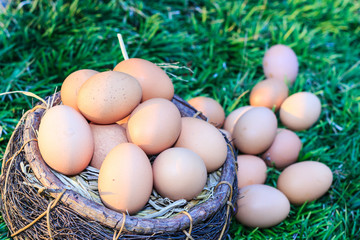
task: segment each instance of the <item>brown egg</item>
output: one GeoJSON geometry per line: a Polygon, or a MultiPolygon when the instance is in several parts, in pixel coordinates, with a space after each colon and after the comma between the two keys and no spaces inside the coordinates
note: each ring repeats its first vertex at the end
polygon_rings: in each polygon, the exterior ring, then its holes
{"type": "Polygon", "coordinates": [[[284,81],[289,84],[293,84],[296,79],[298,72],[299,64],[296,55],[290,47],[280,44],[271,47],[267,50],[264,56],[263,61],[263,69],[265,74],[267,78],[273,78],[277,80],[284,81]]]}
{"type": "Polygon", "coordinates": [[[176,142],[181,130],[181,116],[177,107],[169,100],[162,98],[152,98],[142,103],[137,107],[134,110],[130,116],[127,125],[127,132],[128,140],[141,148],[148,154],[157,154],[170,147],[176,142]]]}
{"type": "Polygon", "coordinates": [[[269,149],[265,152],[262,156],[268,166],[274,166],[279,169],[286,167],[293,163],[297,161],[302,145],[300,138],[292,131],[287,129],[278,129],[277,133],[273,142],[269,149]]]}
{"type": "Polygon", "coordinates": [[[78,112],[70,106],[62,105],[58,105],[47,110],[41,120],[38,133],[38,143],[40,152],[45,162],[53,169],[65,175],[76,175],[85,169],[88,165],[92,156],[94,147],[94,143],[90,127],[85,118],[78,112]]]}
{"type": "Polygon", "coordinates": [[[257,184],[264,184],[266,180],[267,174],[267,167],[264,161],[260,158],[256,156],[252,155],[238,155],[237,158],[238,169],[237,171],[238,187],[240,188],[244,187],[248,185],[257,184]]]}
{"type": "Polygon", "coordinates": [[[92,133],[94,141],[94,153],[90,165],[100,170],[100,168],[107,154],[116,146],[121,143],[128,142],[126,135],[126,129],[117,124],[101,125],[91,123],[90,126],[92,133]]]}
{"type": "Polygon", "coordinates": [[[215,127],[209,123],[200,119],[195,118],[191,117],[183,117],[181,120],[181,132],[179,137],[174,147],[182,147],[187,148],[193,151],[199,155],[204,161],[208,172],[212,172],[216,170],[221,167],[224,163],[226,159],[227,155],[227,144],[223,136],[219,130],[215,127]]]}
{"type": "Polygon", "coordinates": [[[142,88],[142,101],[148,100],[152,98],[164,98],[170,100],[173,98],[174,92],[174,88],[173,84],[171,80],[166,73],[166,72],[152,62],[143,59],[135,58],[131,58],[118,63],[114,69],[114,71],[123,72],[131,75],[136,78],[139,82],[142,88]]]}
{"type": "Polygon", "coordinates": [[[250,105],[253,106],[262,106],[271,109],[275,108],[276,112],[280,107],[282,103],[288,96],[288,88],[286,84],[282,81],[275,80],[273,79],[267,79],[263,81],[261,81],[255,85],[251,91],[250,96],[250,105]]]}
{"type": "Polygon", "coordinates": [[[233,129],[236,123],[241,116],[246,112],[252,108],[252,106],[244,106],[239,108],[238,108],[231,112],[226,118],[224,123],[224,127],[223,128],[232,134],[233,133],[233,129]]]}
{"type": "Polygon", "coordinates": [[[243,153],[250,154],[259,154],[265,151],[272,143],[276,135],[277,127],[277,120],[275,115],[272,111],[265,107],[254,107],[246,112],[236,123],[232,134],[236,148],[243,153]]]}
{"type": "Polygon", "coordinates": [[[82,114],[89,120],[95,123],[102,124],[109,124],[117,122],[131,113],[131,112],[140,102],[142,94],[141,86],[135,78],[125,73],[110,71],[106,71],[95,75],[88,79],[82,86],[79,91],[78,100],[78,106],[82,114]]]}
{"type": "Polygon", "coordinates": [[[318,119],[321,113],[321,103],[318,97],[312,93],[308,92],[299,92],[292,95],[285,99],[285,100],[281,106],[280,111],[280,119],[283,124],[290,129],[295,131],[299,131],[307,129],[311,127],[318,119]]]}
{"type": "Polygon", "coordinates": [[[99,173],[98,184],[99,194],[101,199],[105,206],[113,210],[130,214],[134,214],[141,210],[148,201],[152,191],[153,185],[153,180],[151,164],[145,153],[137,146],[131,143],[121,143],[111,150],[105,159],[102,165],[99,173]]]}
{"type": "Polygon", "coordinates": [[[159,154],[154,161],[153,166],[154,187],[159,194],[172,200],[176,200],[183,199],[190,200],[197,196],[203,189],[207,180],[207,171],[203,160],[194,152],[188,149],[175,147],[167,149],[159,154]]]}
{"type": "Polygon", "coordinates": [[[246,186],[240,190],[239,197],[237,201],[238,208],[235,218],[236,216],[237,221],[244,225],[255,228],[257,227],[262,228],[268,228],[276,225],[283,221],[286,218],[290,211],[290,205],[289,201],[284,194],[275,188],[266,185],[257,184],[246,186]]]}
{"type": "Polygon", "coordinates": [[[79,90],[85,81],[94,75],[98,73],[97,71],[89,69],[83,69],[74,72],[67,76],[63,83],[61,87],[61,97],[63,104],[72,107],[79,112],[80,112],[77,105],[77,99],[79,90]]]}
{"type": "Polygon", "coordinates": [[[208,118],[208,122],[218,128],[222,127],[223,124],[225,119],[225,114],[224,110],[220,104],[215,100],[211,98],[207,97],[200,96],[191,99],[187,102],[191,105],[196,109],[202,113],[208,118]]]}
{"type": "Polygon", "coordinates": [[[292,164],[283,170],[278,179],[277,184],[277,188],[286,195],[290,202],[295,205],[301,205],[307,201],[309,202],[318,199],[328,191],[332,183],[333,177],[332,172],[329,167],[322,163],[314,161],[305,161],[292,164]]]}

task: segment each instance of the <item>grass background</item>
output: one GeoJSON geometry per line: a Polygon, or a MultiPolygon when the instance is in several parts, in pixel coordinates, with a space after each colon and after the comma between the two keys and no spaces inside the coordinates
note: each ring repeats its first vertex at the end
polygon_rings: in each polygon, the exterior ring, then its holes
{"type": "MultiPolygon", "coordinates": [[[[289,92],[309,91],[314,93],[321,99],[322,111],[318,124],[307,130],[296,133],[304,143],[298,161],[309,160],[319,161],[328,165],[334,173],[333,183],[327,194],[318,200],[299,207],[292,206],[288,218],[277,226],[267,229],[256,229],[244,227],[234,220],[229,231],[229,239],[357,239],[360,234],[360,170],[359,155],[360,145],[359,128],[360,92],[359,88],[360,72],[360,2],[347,0],[281,1],[231,1],[227,0],[173,1],[89,1],[47,1],[35,0],[31,1],[11,1],[7,7],[0,7],[0,92],[21,90],[35,93],[42,97],[52,94],[61,84],[67,75],[76,70],[86,68],[102,71],[112,69],[119,61],[123,60],[115,33],[121,33],[125,39],[129,56],[143,58],[156,63],[174,63],[191,68],[193,73],[185,69],[168,70],[179,77],[173,77],[176,93],[186,99],[200,95],[213,97],[222,104],[227,114],[235,108],[248,104],[249,90],[259,81],[264,79],[261,62],[265,52],[270,46],[280,43],[290,46],[297,54],[300,66],[298,78],[289,92]]],[[[2,159],[8,140],[17,122],[25,110],[30,108],[36,100],[20,95],[0,96],[0,158],[2,159]]],[[[279,171],[269,169],[267,184],[275,187],[279,171]]],[[[9,232],[0,218],[0,237],[4,240],[9,232]]]]}

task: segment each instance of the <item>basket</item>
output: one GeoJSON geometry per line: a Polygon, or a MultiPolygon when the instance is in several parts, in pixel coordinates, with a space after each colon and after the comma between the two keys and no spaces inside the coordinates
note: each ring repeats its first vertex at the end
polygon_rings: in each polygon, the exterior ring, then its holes
{"type": "MultiPolygon", "coordinates": [[[[13,133],[4,154],[2,172],[0,180],[1,202],[2,215],[14,239],[166,239],[223,239],[227,236],[227,232],[230,224],[231,218],[235,213],[235,206],[238,193],[234,150],[227,139],[228,147],[227,159],[221,169],[220,177],[211,197],[187,210],[166,218],[146,218],[128,215],[111,210],[100,204],[85,197],[76,191],[69,189],[45,163],[39,152],[36,135],[41,118],[44,112],[45,105],[40,103],[24,114],[13,133]]],[[[178,96],[176,94],[172,101],[178,108],[183,116],[191,116],[206,119],[203,115],[178,96]]],[[[48,97],[46,101],[55,105],[61,104],[60,92],[48,97]]]]}

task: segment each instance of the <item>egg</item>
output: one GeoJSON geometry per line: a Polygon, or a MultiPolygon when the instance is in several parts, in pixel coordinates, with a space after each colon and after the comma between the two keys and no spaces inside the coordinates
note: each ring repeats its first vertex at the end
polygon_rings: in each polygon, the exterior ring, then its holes
{"type": "Polygon", "coordinates": [[[275,109],[276,112],[280,107],[282,103],[288,96],[288,88],[286,84],[282,81],[280,81],[273,79],[267,79],[263,81],[261,81],[255,85],[252,89],[250,93],[250,97],[249,98],[251,107],[252,106],[261,106],[266,107],[270,109],[275,109]]]}
{"type": "Polygon", "coordinates": [[[265,107],[254,107],[241,116],[241,117],[237,122],[234,127],[233,134],[234,143],[237,149],[246,154],[259,154],[263,152],[269,148],[273,141],[276,135],[277,127],[277,119],[275,115],[272,111],[265,107]]]}
{"type": "Polygon", "coordinates": [[[140,103],[142,92],[139,82],[133,77],[125,73],[110,71],[106,71],[94,75],[87,80],[81,87],[79,91],[77,102],[80,111],[88,120],[98,124],[111,124],[116,122],[129,115],[134,108],[140,103]]]}
{"type": "Polygon", "coordinates": [[[107,154],[116,146],[121,143],[128,142],[126,135],[126,129],[117,124],[101,125],[90,123],[90,126],[92,133],[94,141],[94,152],[90,164],[90,166],[100,169],[101,166],[107,154]]]}
{"type": "Polygon", "coordinates": [[[60,91],[62,101],[64,105],[66,105],[72,107],[79,112],[79,110],[77,104],[77,99],[79,90],[83,83],[92,76],[98,73],[99,72],[94,70],[88,69],[82,69],[74,72],[67,76],[63,83],[61,87],[61,93],[60,91]]]}
{"type": "Polygon", "coordinates": [[[184,148],[176,147],[167,149],[159,154],[153,162],[153,166],[154,188],[162,197],[166,197],[172,200],[176,200],[183,199],[190,200],[197,196],[204,188],[207,180],[207,171],[203,160],[194,151],[184,148]]]}
{"type": "Polygon", "coordinates": [[[225,119],[225,114],[224,110],[220,104],[215,100],[212,98],[201,96],[188,100],[188,103],[207,117],[209,123],[213,125],[218,128],[222,127],[223,124],[225,119]]]}
{"type": "Polygon", "coordinates": [[[262,61],[264,73],[267,78],[273,78],[280,81],[283,81],[290,84],[294,83],[298,74],[299,65],[297,57],[294,51],[289,47],[280,43],[269,48],[266,52],[264,56],[262,61]]]}
{"type": "Polygon", "coordinates": [[[290,211],[290,204],[288,200],[284,194],[275,188],[266,185],[258,184],[249,185],[242,188],[239,193],[239,197],[237,201],[238,208],[235,216],[237,221],[244,225],[255,228],[268,228],[276,225],[282,222],[288,215],[290,211]]]}
{"type": "Polygon", "coordinates": [[[127,125],[127,136],[129,141],[139,146],[148,154],[157,154],[173,145],[179,136],[181,129],[181,116],[179,111],[175,104],[168,100],[163,98],[153,98],[143,102],[137,107],[133,111],[130,116],[127,125]]]}
{"type": "Polygon", "coordinates": [[[295,205],[301,205],[307,201],[310,202],[319,198],[327,192],[332,184],[333,176],[331,169],[323,163],[314,161],[304,161],[302,162],[294,163],[283,170],[278,179],[277,184],[277,188],[286,195],[290,202],[295,205]]]}
{"type": "Polygon", "coordinates": [[[134,214],[141,210],[145,206],[149,199],[153,188],[153,178],[151,165],[149,160],[145,153],[137,145],[130,143],[121,143],[111,150],[105,159],[100,169],[98,180],[98,187],[100,197],[105,206],[115,211],[134,214]]]}
{"type": "Polygon", "coordinates": [[[237,158],[237,162],[238,168],[237,173],[238,187],[240,188],[244,187],[248,185],[257,184],[264,184],[266,180],[267,174],[267,167],[264,161],[260,158],[256,156],[252,155],[238,155],[237,158]]]}
{"type": "Polygon", "coordinates": [[[269,149],[264,153],[263,152],[262,157],[268,166],[274,166],[279,169],[281,169],[297,161],[302,145],[300,138],[292,131],[287,129],[278,129],[277,133],[273,142],[269,149]]]}
{"type": "Polygon", "coordinates": [[[319,119],[321,112],[321,103],[319,99],[315,94],[308,92],[299,92],[292,95],[285,99],[285,100],[281,106],[280,111],[280,119],[283,124],[287,127],[292,130],[297,131],[305,130],[309,128],[319,119]]]}
{"type": "Polygon", "coordinates": [[[38,144],[40,152],[45,162],[53,169],[65,175],[76,175],[85,169],[89,164],[93,154],[94,146],[94,142],[89,124],[83,116],[72,107],[64,105],[57,105],[47,110],[41,120],[38,132],[38,144]]]}
{"type": "Polygon", "coordinates": [[[234,127],[239,118],[246,112],[252,108],[252,106],[242,106],[232,111],[226,118],[224,122],[224,124],[223,128],[232,134],[233,132],[234,127]]]}
{"type": "Polygon", "coordinates": [[[171,80],[166,73],[166,72],[152,62],[143,59],[135,58],[132,58],[122,61],[115,66],[114,71],[124,72],[131,75],[136,78],[139,82],[142,88],[142,101],[148,100],[152,98],[164,98],[170,100],[173,98],[174,92],[174,88],[173,84],[171,80]]]}
{"type": "Polygon", "coordinates": [[[219,130],[214,126],[207,122],[203,120],[191,117],[183,117],[181,120],[181,132],[178,139],[175,144],[175,147],[180,147],[187,148],[193,151],[198,154],[205,163],[208,172],[212,172],[216,170],[221,167],[224,163],[226,159],[227,155],[227,144],[223,136],[219,130]]]}

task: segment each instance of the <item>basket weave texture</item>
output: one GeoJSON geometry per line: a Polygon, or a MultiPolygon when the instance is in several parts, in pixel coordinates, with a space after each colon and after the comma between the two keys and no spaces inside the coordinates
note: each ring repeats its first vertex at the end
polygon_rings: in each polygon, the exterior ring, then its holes
{"type": "MultiPolygon", "coordinates": [[[[1,209],[2,215],[14,239],[225,239],[231,219],[235,212],[235,206],[238,193],[234,150],[228,140],[228,153],[226,161],[222,167],[220,180],[214,191],[212,197],[205,201],[196,205],[189,210],[167,218],[144,218],[126,215],[109,209],[102,205],[86,198],[74,190],[68,189],[63,184],[53,173],[41,157],[35,135],[46,106],[39,104],[24,114],[13,133],[4,154],[2,172],[0,180],[1,202],[1,209]],[[31,176],[35,176],[38,181],[33,181],[31,176]]],[[[199,118],[206,119],[203,115],[199,113],[184,100],[175,95],[172,101],[178,108],[182,116],[195,116],[199,118]]],[[[60,93],[57,93],[45,99],[55,105],[61,104],[60,93]]]]}

